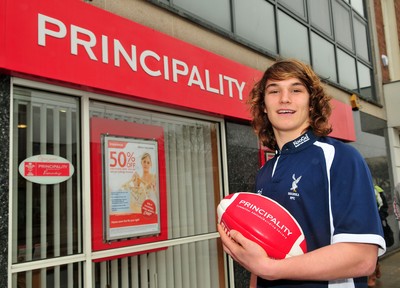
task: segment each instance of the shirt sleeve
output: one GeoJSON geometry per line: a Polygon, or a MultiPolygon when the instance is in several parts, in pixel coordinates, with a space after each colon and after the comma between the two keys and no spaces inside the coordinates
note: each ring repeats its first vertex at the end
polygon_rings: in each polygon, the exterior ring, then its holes
{"type": "Polygon", "coordinates": [[[366,243],[375,244],[379,246],[379,256],[385,252],[386,248],[385,242],[383,236],[382,225],[379,217],[371,175],[368,167],[361,155],[355,148],[347,144],[342,144],[337,147],[331,169],[331,190],[330,195],[331,209],[332,243],[343,242],[366,243]]]}

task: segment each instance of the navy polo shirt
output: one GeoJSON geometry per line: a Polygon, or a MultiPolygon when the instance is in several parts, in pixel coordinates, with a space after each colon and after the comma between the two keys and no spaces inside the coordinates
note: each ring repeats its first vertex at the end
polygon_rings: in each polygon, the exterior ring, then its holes
{"type": "MultiPolygon", "coordinates": [[[[303,230],[306,239],[308,252],[330,244],[341,242],[371,243],[379,246],[379,255],[383,254],[386,248],[382,230],[382,225],[379,218],[371,175],[369,169],[360,153],[353,147],[338,140],[328,137],[316,137],[311,130],[293,141],[285,144],[280,151],[259,170],[256,180],[256,193],[272,198],[283,206],[296,218],[303,230]]],[[[367,276],[355,279],[345,279],[338,281],[307,281],[268,281],[258,278],[258,287],[289,287],[293,285],[297,287],[367,287],[367,276]]]]}

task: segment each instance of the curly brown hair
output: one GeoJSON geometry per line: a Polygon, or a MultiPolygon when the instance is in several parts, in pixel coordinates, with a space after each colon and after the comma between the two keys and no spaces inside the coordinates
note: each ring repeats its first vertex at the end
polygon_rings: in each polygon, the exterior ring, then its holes
{"type": "Polygon", "coordinates": [[[332,130],[331,126],[328,121],[332,110],[330,103],[331,97],[327,95],[321,83],[320,79],[311,68],[311,67],[295,59],[286,59],[277,61],[265,71],[263,76],[254,86],[250,92],[248,102],[250,106],[250,111],[253,118],[251,123],[253,128],[263,145],[271,149],[276,149],[277,144],[272,125],[268,118],[268,116],[265,112],[265,104],[264,100],[266,84],[269,79],[280,81],[292,78],[296,78],[300,80],[306,88],[310,96],[310,120],[309,127],[318,136],[327,136],[332,130]]]}

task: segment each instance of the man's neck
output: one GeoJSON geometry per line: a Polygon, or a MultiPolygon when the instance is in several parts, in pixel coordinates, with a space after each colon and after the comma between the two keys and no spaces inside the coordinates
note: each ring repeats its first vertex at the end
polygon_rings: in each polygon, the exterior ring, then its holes
{"type": "Polygon", "coordinates": [[[274,131],[274,133],[279,150],[283,149],[282,148],[285,144],[294,140],[301,136],[301,135],[305,133],[305,131],[282,131],[274,131]]]}

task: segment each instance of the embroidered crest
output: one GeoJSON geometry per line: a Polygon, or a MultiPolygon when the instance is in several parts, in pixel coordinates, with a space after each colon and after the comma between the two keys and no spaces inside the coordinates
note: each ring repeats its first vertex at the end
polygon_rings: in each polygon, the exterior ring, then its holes
{"type": "Polygon", "coordinates": [[[294,181],[292,183],[292,187],[289,189],[292,191],[296,193],[297,193],[298,184],[302,177],[303,176],[299,176],[297,179],[294,173],[292,176],[292,178],[294,181]]]}

